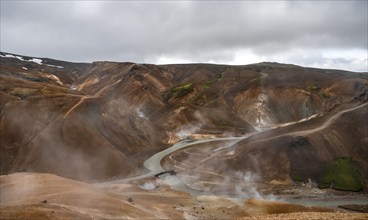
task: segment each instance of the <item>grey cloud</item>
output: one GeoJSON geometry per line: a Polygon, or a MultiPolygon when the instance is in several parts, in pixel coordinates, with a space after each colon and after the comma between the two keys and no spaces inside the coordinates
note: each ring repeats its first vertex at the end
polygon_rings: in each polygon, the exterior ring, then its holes
{"type": "Polygon", "coordinates": [[[367,50],[367,1],[323,1],[319,2],[297,1],[263,1],[259,2],[245,1],[223,2],[219,1],[209,2],[160,2],[88,1],[1,1],[1,50],[11,52],[37,56],[44,56],[75,61],[110,60],[144,62],[154,62],[161,56],[184,57],[199,63],[208,60],[227,62],[230,58],[232,51],[239,49],[249,49],[258,55],[267,57],[296,48],[322,50],[332,48],[367,50]]]}

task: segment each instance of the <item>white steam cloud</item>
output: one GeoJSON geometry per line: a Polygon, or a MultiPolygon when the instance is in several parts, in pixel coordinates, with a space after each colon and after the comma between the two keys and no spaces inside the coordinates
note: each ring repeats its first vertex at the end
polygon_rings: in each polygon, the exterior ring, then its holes
{"type": "Polygon", "coordinates": [[[169,186],[175,188],[182,188],[183,182],[178,178],[175,176],[169,175],[167,175],[156,179],[152,181],[147,182],[143,183],[145,184],[139,185],[139,188],[149,191],[155,190],[156,189],[162,186],[169,186]]]}
{"type": "Polygon", "coordinates": [[[205,123],[206,123],[204,118],[199,111],[194,112],[194,114],[196,121],[196,122],[192,124],[188,124],[178,127],[175,132],[175,135],[181,140],[188,138],[192,135],[199,131],[205,123]]]}

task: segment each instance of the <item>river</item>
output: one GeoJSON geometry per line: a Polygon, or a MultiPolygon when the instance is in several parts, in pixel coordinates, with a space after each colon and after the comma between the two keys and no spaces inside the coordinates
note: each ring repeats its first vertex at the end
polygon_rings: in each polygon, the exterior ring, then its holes
{"type": "MultiPolygon", "coordinates": [[[[238,142],[250,136],[244,136],[240,137],[229,137],[213,138],[194,140],[183,140],[176,143],[170,147],[153,155],[144,162],[144,167],[150,171],[146,173],[138,176],[106,182],[104,182],[96,185],[117,184],[122,183],[126,183],[154,176],[156,174],[165,171],[161,165],[161,161],[164,157],[169,155],[174,152],[183,148],[199,144],[212,142],[219,141],[230,141],[234,140],[238,142]]],[[[196,190],[189,188],[180,178],[174,177],[175,181],[167,182],[173,189],[183,191],[188,193],[194,196],[203,195],[207,195],[208,193],[196,190]]],[[[221,149],[216,149],[219,150],[221,149]]]]}
{"type": "MultiPolygon", "coordinates": [[[[161,160],[165,157],[180,149],[195,145],[200,144],[219,141],[235,141],[232,145],[225,147],[230,147],[234,144],[249,137],[254,134],[240,137],[231,137],[211,138],[195,140],[183,140],[176,143],[170,147],[153,155],[144,162],[143,166],[150,171],[145,174],[129,178],[116,180],[97,184],[101,186],[105,186],[109,184],[120,184],[151,177],[158,173],[165,171],[161,165],[161,160]]],[[[284,198],[281,196],[277,199],[283,201],[295,204],[314,206],[327,207],[335,207],[339,205],[354,204],[367,205],[368,202],[365,196],[359,195],[354,199],[340,197],[330,196],[327,198],[323,196],[312,199],[304,198],[284,198]]],[[[207,195],[211,195],[212,193],[193,189],[188,187],[181,179],[175,176],[170,177],[173,181],[164,182],[167,184],[173,189],[181,191],[186,192],[193,196],[207,195]]],[[[364,106],[368,104],[366,103],[350,109],[344,110],[331,117],[328,121],[323,124],[330,123],[334,119],[335,119],[345,112],[351,111],[364,106]]],[[[213,151],[218,151],[224,149],[224,147],[219,147],[213,151]]],[[[301,120],[298,122],[288,124],[284,126],[297,123],[303,122],[306,120],[301,120]]],[[[277,127],[282,127],[282,125],[277,127]]],[[[261,133],[261,131],[256,133],[261,133]]]]}

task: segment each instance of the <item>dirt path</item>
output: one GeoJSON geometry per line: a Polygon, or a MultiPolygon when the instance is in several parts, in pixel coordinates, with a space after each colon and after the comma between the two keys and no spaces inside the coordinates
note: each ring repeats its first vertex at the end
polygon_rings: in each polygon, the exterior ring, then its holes
{"type": "MultiPolygon", "coordinates": [[[[288,135],[298,136],[299,135],[306,135],[312,133],[317,132],[326,128],[330,125],[338,118],[345,113],[364,107],[368,105],[368,103],[366,103],[355,107],[340,111],[331,117],[320,126],[312,129],[301,131],[294,132],[280,135],[265,139],[262,139],[254,141],[255,142],[262,141],[270,139],[272,139],[288,135]]],[[[198,162],[194,164],[193,164],[192,168],[196,167],[200,164],[218,155],[221,151],[222,150],[231,147],[243,139],[239,139],[241,140],[236,140],[235,142],[230,144],[229,146],[223,147],[218,148],[213,151],[216,153],[211,154],[211,155],[204,158],[198,162]]],[[[178,164],[179,162],[175,160],[170,156],[169,158],[175,163],[173,164],[178,164]]],[[[171,154],[174,153],[173,151],[171,154]]],[[[257,134],[260,132],[256,133],[257,134]]]]}
{"type": "MultiPolygon", "coordinates": [[[[124,183],[133,181],[149,177],[155,174],[164,170],[161,166],[161,161],[166,155],[171,155],[178,150],[183,148],[202,143],[206,143],[216,141],[225,141],[234,140],[234,142],[225,147],[221,147],[214,150],[215,151],[211,155],[207,156],[190,167],[196,167],[200,164],[212,158],[220,153],[224,149],[230,148],[237,143],[245,139],[253,136],[263,132],[258,132],[251,135],[244,137],[215,138],[206,139],[202,139],[192,142],[179,142],[175,144],[171,147],[164,150],[154,155],[145,161],[145,167],[151,171],[151,172],[141,175],[134,177],[101,183],[103,185],[114,183],[124,183]]],[[[254,142],[262,141],[276,138],[288,135],[304,135],[308,134],[322,130],[328,126],[334,121],[338,118],[345,113],[364,107],[368,105],[367,103],[348,109],[340,111],[334,115],[326,121],[319,127],[308,130],[289,133],[271,137],[272,138],[261,139],[253,141],[254,142]]],[[[186,168],[178,164],[181,162],[178,162],[171,157],[169,157],[173,162],[178,169],[182,170],[186,168]]],[[[100,94],[103,92],[102,90],[97,93],[100,94]]],[[[71,111],[76,108],[73,108],[68,111],[71,111]]],[[[108,88],[104,88],[105,91],[108,88]]]]}
{"type": "Polygon", "coordinates": [[[343,110],[334,115],[326,121],[320,126],[316,128],[308,130],[295,132],[294,132],[290,134],[297,135],[305,135],[316,132],[320,131],[326,128],[330,125],[337,119],[343,115],[345,113],[356,110],[357,109],[361,108],[368,105],[368,103],[366,103],[349,109],[343,110]]]}
{"type": "Polygon", "coordinates": [[[81,98],[72,108],[71,108],[67,111],[63,118],[65,118],[63,119],[67,118],[70,113],[80,105],[83,103],[86,98],[89,98],[86,96],[82,97],[81,98]]]}
{"type": "Polygon", "coordinates": [[[258,142],[270,140],[286,136],[301,136],[306,135],[320,131],[326,128],[330,125],[337,119],[343,115],[345,113],[353,111],[357,109],[362,108],[368,105],[368,103],[365,103],[358,106],[344,110],[341,111],[332,116],[328,119],[320,126],[312,129],[300,131],[292,132],[266,138],[263,138],[252,141],[253,143],[258,142]]]}

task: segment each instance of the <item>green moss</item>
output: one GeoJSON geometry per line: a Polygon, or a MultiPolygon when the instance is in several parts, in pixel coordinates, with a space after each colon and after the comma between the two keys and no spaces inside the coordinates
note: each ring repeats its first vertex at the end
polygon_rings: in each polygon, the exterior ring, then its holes
{"type": "Polygon", "coordinates": [[[220,121],[216,123],[219,127],[233,127],[233,124],[231,122],[223,120],[220,121]]]}
{"type": "Polygon", "coordinates": [[[217,73],[215,77],[216,77],[217,81],[219,81],[223,80],[224,76],[224,73],[217,73]]]}
{"type": "Polygon", "coordinates": [[[320,90],[320,87],[318,86],[308,86],[307,85],[306,90],[312,91],[316,91],[320,90]]]}
{"type": "Polygon", "coordinates": [[[331,95],[325,92],[319,92],[321,91],[321,87],[317,84],[312,86],[308,86],[304,89],[308,91],[317,93],[317,91],[319,95],[323,98],[327,99],[331,97],[331,95]]]}
{"type": "Polygon", "coordinates": [[[31,88],[13,88],[10,92],[11,95],[17,96],[21,98],[25,98],[32,95],[36,94],[38,91],[37,89],[31,88]]]}
{"type": "Polygon", "coordinates": [[[210,88],[214,83],[213,81],[207,81],[207,82],[203,84],[203,90],[206,90],[210,88]]]}
{"type": "Polygon", "coordinates": [[[296,182],[302,182],[303,181],[301,175],[299,174],[293,174],[295,175],[291,175],[292,179],[296,182]]]}
{"type": "Polygon", "coordinates": [[[319,95],[324,98],[327,99],[331,97],[330,95],[324,92],[320,92],[319,95]]]}
{"type": "Polygon", "coordinates": [[[186,95],[192,91],[193,91],[193,85],[192,83],[188,83],[190,84],[181,85],[174,87],[168,90],[163,93],[163,97],[165,102],[169,101],[172,98],[178,98],[182,97],[186,95]]]}
{"type": "Polygon", "coordinates": [[[339,157],[334,160],[324,171],[319,184],[319,188],[326,188],[331,187],[338,190],[355,191],[359,191],[363,189],[363,186],[360,180],[360,173],[357,166],[353,160],[349,157],[339,157]]]}

